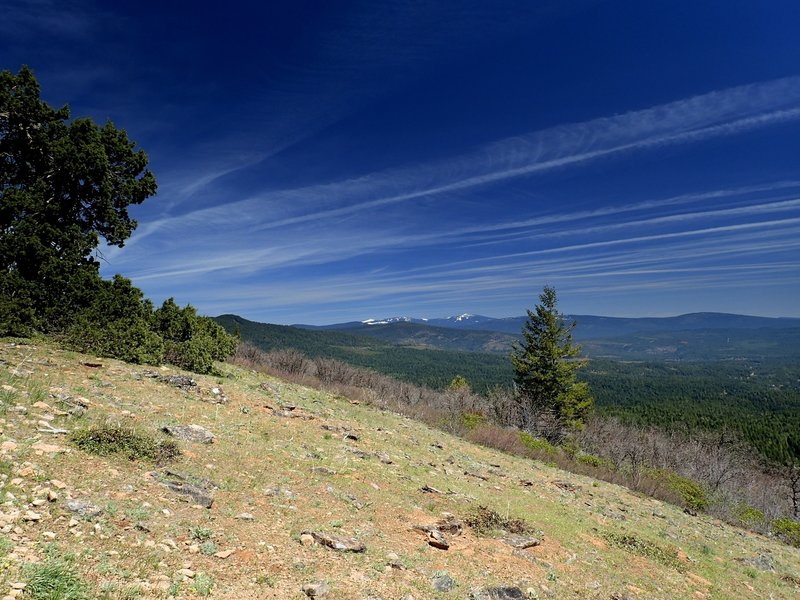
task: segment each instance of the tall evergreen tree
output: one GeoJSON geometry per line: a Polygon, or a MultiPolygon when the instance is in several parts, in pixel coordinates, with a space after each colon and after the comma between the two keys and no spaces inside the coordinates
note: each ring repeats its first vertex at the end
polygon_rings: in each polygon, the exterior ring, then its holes
{"type": "Polygon", "coordinates": [[[148,160],[144,152],[136,149],[125,132],[108,123],[100,127],[90,119],[69,119],[69,107],[54,109],[41,99],[39,85],[30,68],[22,67],[17,76],[9,71],[0,71],[0,334],[24,334],[34,330],[49,332],[66,330],[76,312],[89,305],[100,287],[99,264],[93,255],[102,237],[110,245],[122,246],[137,225],[128,212],[128,206],[140,203],[156,192],[155,178],[146,168],[148,160]]]}
{"type": "MultiPolygon", "coordinates": [[[[533,311],[527,310],[528,319],[522,331],[523,337],[522,342],[515,345],[511,355],[511,360],[515,370],[515,382],[518,400],[521,404],[523,419],[522,427],[536,429],[543,419],[553,421],[557,431],[562,432],[566,429],[580,428],[591,409],[593,402],[587,383],[576,381],[576,371],[582,364],[577,358],[581,350],[580,346],[572,344],[572,331],[577,323],[567,323],[563,315],[558,312],[556,292],[554,288],[546,286],[539,298],[540,302],[533,311]]],[[[556,437],[560,434],[550,429],[549,433],[556,437]]]]}

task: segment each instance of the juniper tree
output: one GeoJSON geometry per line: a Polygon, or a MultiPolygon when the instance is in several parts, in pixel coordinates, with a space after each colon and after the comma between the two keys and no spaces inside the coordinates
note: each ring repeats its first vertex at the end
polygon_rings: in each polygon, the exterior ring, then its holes
{"type": "Polygon", "coordinates": [[[539,429],[544,416],[554,422],[555,428],[548,431],[538,431],[550,437],[558,437],[563,430],[581,428],[591,409],[593,401],[586,383],[576,381],[576,372],[582,363],[577,359],[581,350],[580,346],[572,343],[572,331],[577,323],[567,323],[563,315],[558,312],[556,292],[554,288],[546,286],[539,297],[540,302],[533,311],[527,310],[528,318],[523,329],[521,342],[514,345],[511,356],[511,360],[515,370],[515,384],[523,421],[521,425],[528,429],[539,429]]]}
{"type": "Polygon", "coordinates": [[[0,71],[0,335],[32,331],[63,331],[70,323],[74,314],[89,304],[102,284],[95,252],[102,237],[108,245],[122,246],[137,225],[128,212],[128,206],[138,204],[156,192],[155,178],[147,169],[147,156],[129,140],[126,133],[109,122],[100,127],[88,118],[70,120],[69,107],[54,109],[41,99],[39,85],[30,68],[22,67],[17,75],[9,71],[0,71]]]}

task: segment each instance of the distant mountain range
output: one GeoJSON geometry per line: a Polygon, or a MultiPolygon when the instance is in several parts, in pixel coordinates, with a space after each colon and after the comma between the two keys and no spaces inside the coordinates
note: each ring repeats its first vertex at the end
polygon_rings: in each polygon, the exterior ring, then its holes
{"type": "MultiPolygon", "coordinates": [[[[782,360],[800,360],[800,318],[771,318],[719,313],[694,313],[679,316],[660,318],[626,318],[585,315],[574,315],[566,317],[577,322],[573,338],[583,346],[583,354],[590,358],[647,361],[782,360]]],[[[465,314],[441,319],[423,319],[404,317],[365,320],[321,326],[302,325],[280,326],[254,323],[233,315],[224,315],[216,319],[230,330],[238,325],[245,339],[257,340],[263,348],[294,347],[312,355],[333,355],[351,361],[353,353],[361,356],[387,352],[391,347],[412,350],[444,350],[459,353],[483,353],[507,355],[520,335],[526,316],[501,318],[465,314]]]]}
{"type": "MultiPolygon", "coordinates": [[[[620,337],[637,333],[675,331],[736,329],[783,329],[800,327],[800,318],[776,318],[709,312],[699,312],[670,317],[655,317],[633,318],[597,316],[591,315],[567,315],[565,319],[578,323],[573,335],[579,340],[620,337]]],[[[369,330],[379,330],[380,326],[404,323],[432,327],[465,330],[477,330],[508,333],[518,336],[528,316],[497,318],[466,313],[457,316],[429,319],[409,317],[392,317],[381,319],[370,319],[319,326],[299,324],[291,326],[306,329],[359,331],[364,335],[370,335],[369,330]]]]}

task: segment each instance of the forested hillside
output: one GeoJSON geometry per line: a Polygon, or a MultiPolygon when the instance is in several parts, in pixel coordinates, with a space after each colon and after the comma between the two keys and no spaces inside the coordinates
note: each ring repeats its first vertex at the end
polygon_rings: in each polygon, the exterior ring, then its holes
{"type": "MultiPolygon", "coordinates": [[[[784,461],[789,457],[788,435],[800,431],[800,367],[790,362],[745,360],[709,361],[663,361],[663,355],[655,354],[647,361],[633,362],[594,358],[579,373],[579,378],[589,383],[596,400],[598,413],[617,416],[626,421],[649,425],[717,429],[724,427],[740,432],[760,453],[771,460],[784,461]]],[[[311,330],[257,323],[230,314],[216,318],[230,333],[239,330],[243,340],[249,341],[266,351],[292,347],[311,357],[335,358],[357,366],[366,367],[402,380],[439,389],[445,388],[456,375],[463,375],[475,391],[486,394],[495,386],[510,387],[514,372],[506,354],[462,352],[404,347],[373,338],[335,331],[311,330]]],[[[792,331],[771,330],[769,334],[795,344],[792,331]]],[[[701,332],[687,332],[710,345],[724,342],[701,332]]]]}

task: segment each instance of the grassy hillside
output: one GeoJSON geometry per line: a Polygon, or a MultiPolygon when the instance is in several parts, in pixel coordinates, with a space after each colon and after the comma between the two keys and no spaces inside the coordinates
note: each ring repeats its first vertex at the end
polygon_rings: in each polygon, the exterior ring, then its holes
{"type": "Polygon", "coordinates": [[[48,346],[15,345],[0,343],[1,426],[3,431],[0,521],[0,585],[4,591],[23,589],[33,599],[48,582],[61,587],[61,598],[303,598],[302,586],[325,583],[330,598],[484,598],[490,588],[513,587],[532,598],[795,598],[800,590],[800,551],[769,538],[738,530],[705,516],[693,517],[670,505],[629,493],[624,489],[471,444],[409,420],[319,392],[223,364],[221,377],[197,376],[197,388],[187,385],[172,368],[155,370],[58,350],[48,346]],[[132,456],[87,454],[62,436],[41,430],[78,429],[116,422],[148,439],[168,440],[160,431],[166,425],[199,424],[215,434],[214,444],[177,441],[181,456],[167,466],[157,466],[135,451],[132,456]],[[177,476],[210,489],[214,500],[207,509],[159,482],[177,476]],[[449,533],[447,551],[431,546],[425,528],[447,519],[460,521],[462,534],[449,533]],[[500,530],[519,518],[540,544],[524,549],[509,545],[520,540],[500,530]],[[339,552],[314,541],[329,535],[354,539],[363,552],[339,552]],[[229,402],[214,405],[223,392],[229,402]]]}

